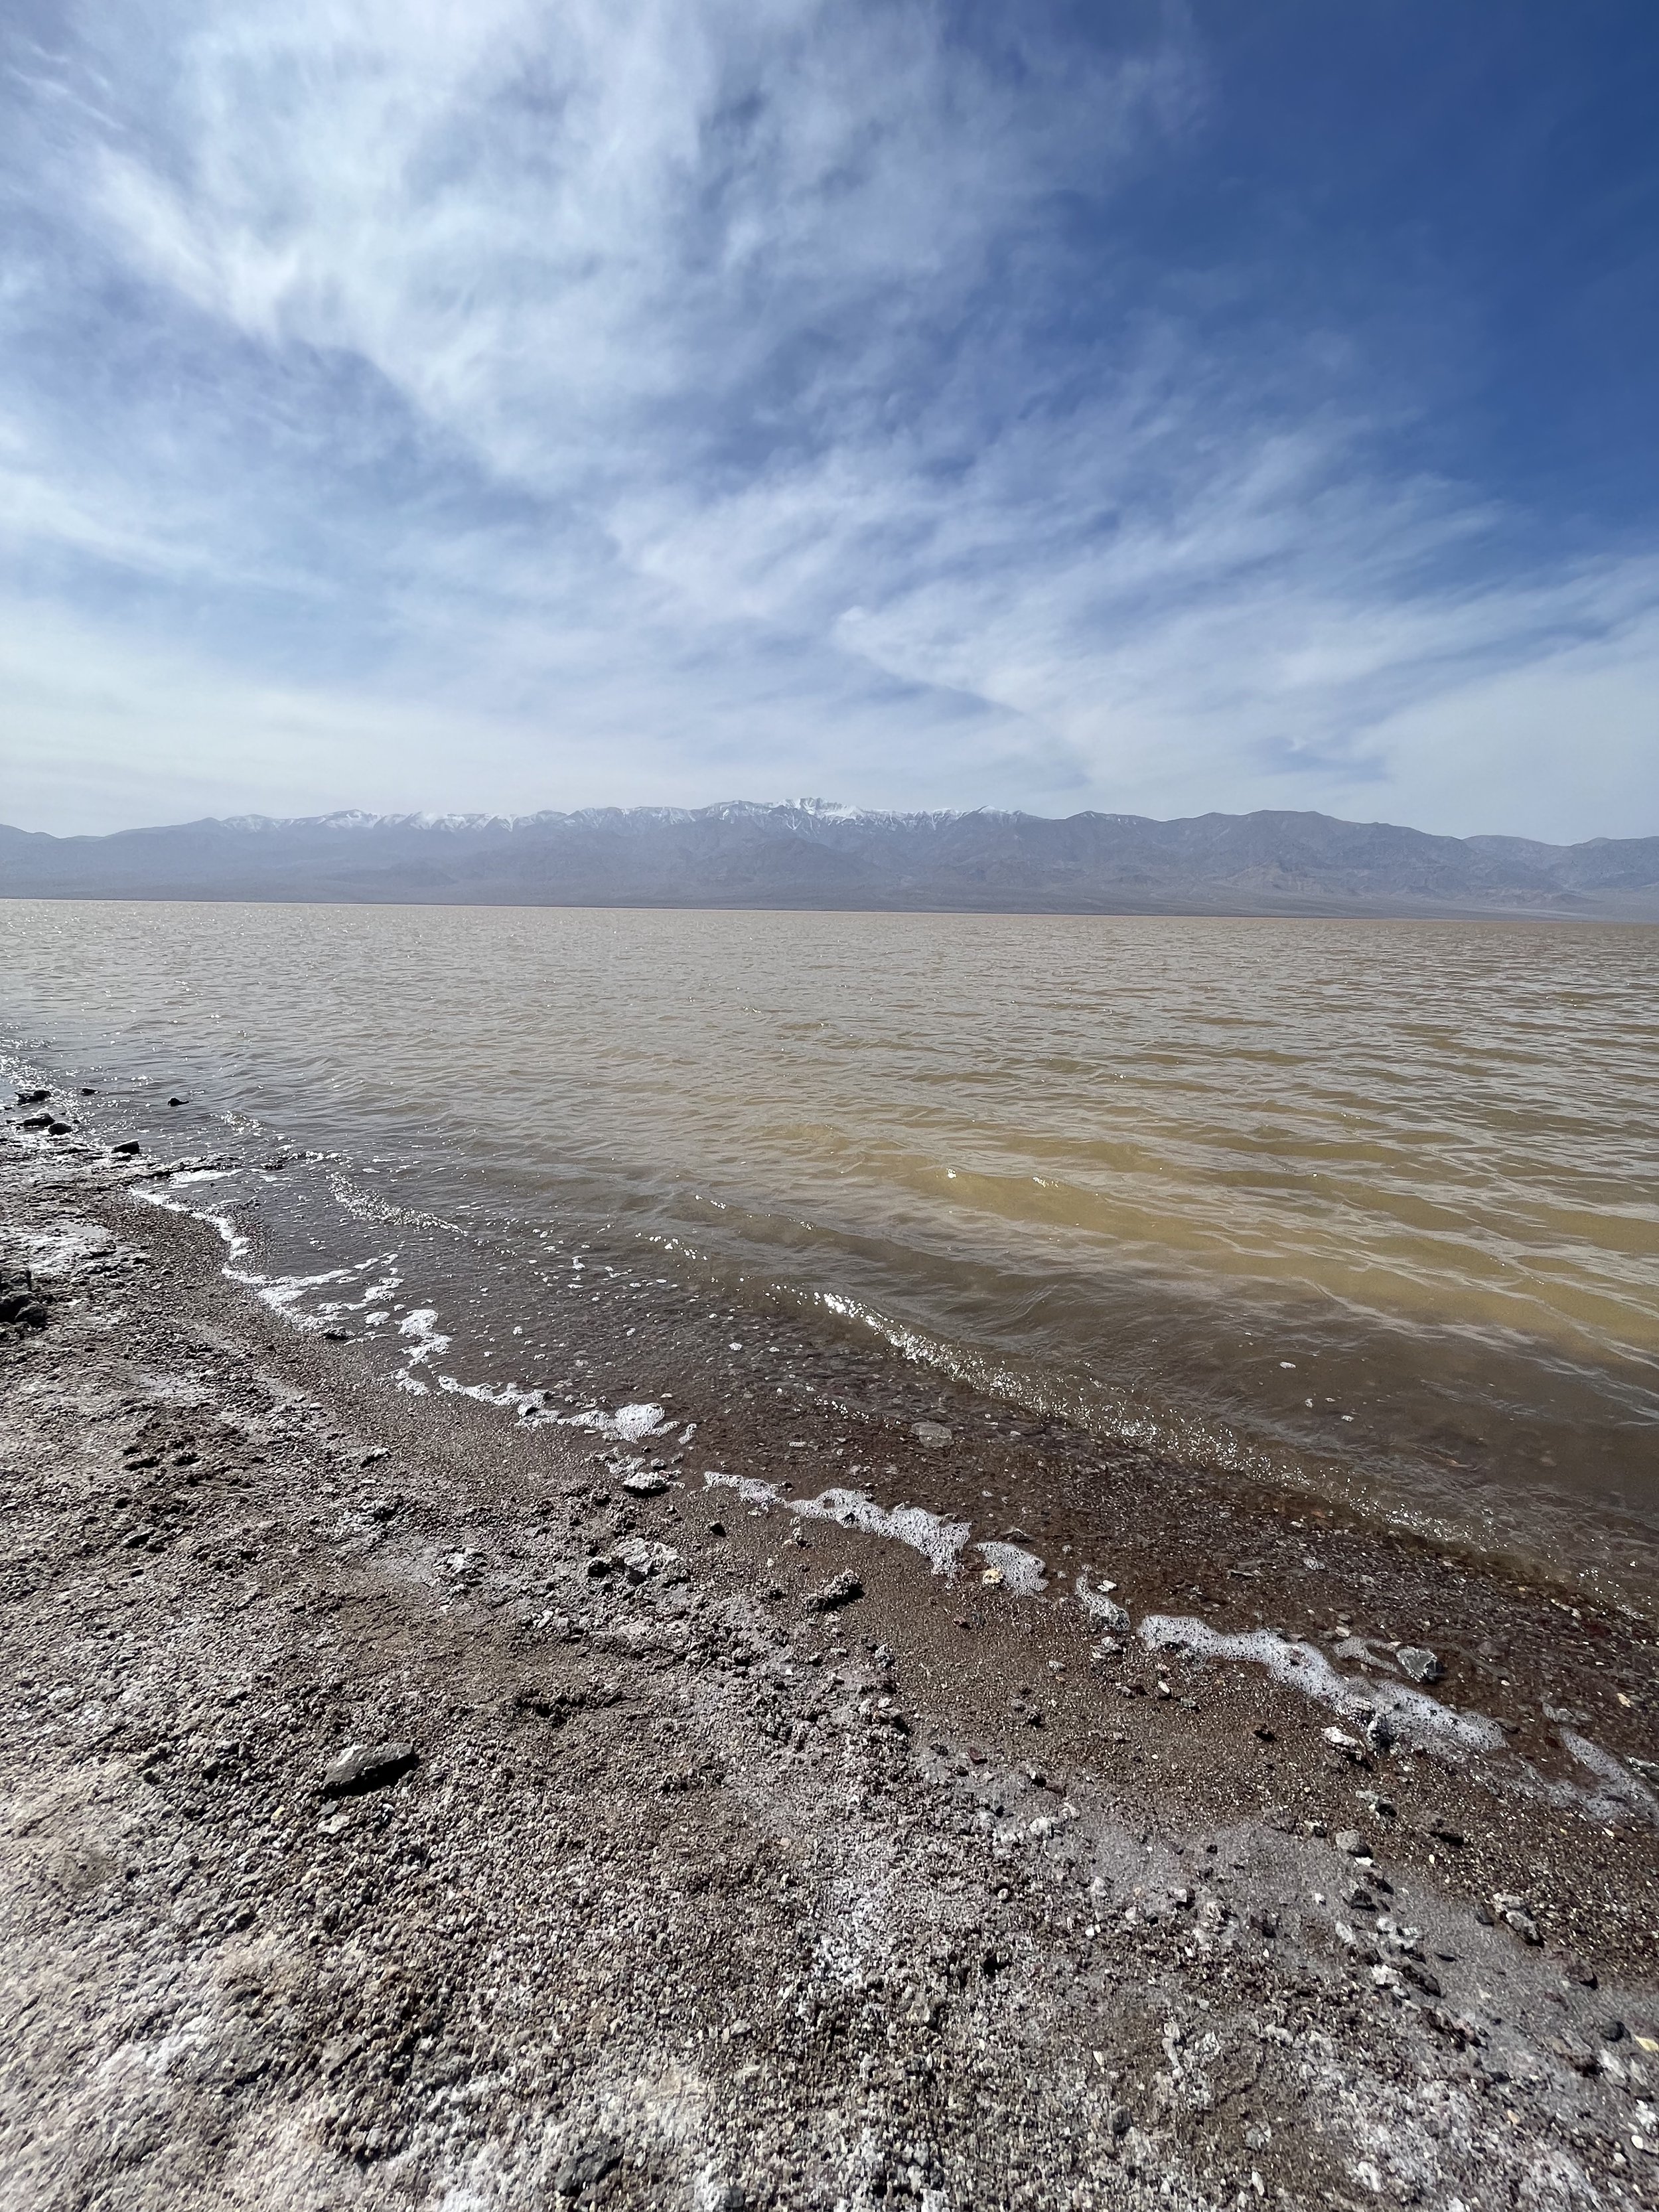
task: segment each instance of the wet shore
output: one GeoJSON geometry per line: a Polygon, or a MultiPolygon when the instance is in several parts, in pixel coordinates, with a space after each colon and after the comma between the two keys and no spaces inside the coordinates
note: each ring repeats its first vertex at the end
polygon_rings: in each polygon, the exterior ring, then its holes
{"type": "Polygon", "coordinates": [[[31,1132],[0,1146],[0,1266],[23,1305],[1,1330],[8,1933],[0,2195],[30,2205],[345,2204],[1050,2205],[1649,2201],[1659,2171],[1659,1880],[1652,1624],[1333,1510],[1098,1444],[775,1314],[763,1374],[746,1339],[671,1331],[642,1347],[606,1301],[560,1390],[486,1397],[401,1388],[363,1326],[301,1329],[225,1276],[220,1234],[156,1205],[170,1164],[31,1132]]]}

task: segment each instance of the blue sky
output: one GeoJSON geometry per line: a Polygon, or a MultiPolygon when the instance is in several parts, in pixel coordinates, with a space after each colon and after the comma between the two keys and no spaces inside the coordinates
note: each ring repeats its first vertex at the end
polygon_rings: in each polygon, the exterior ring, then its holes
{"type": "Polygon", "coordinates": [[[1192,0],[1192,5],[921,5],[911,0],[195,0],[0,1],[0,819],[64,831],[246,811],[501,809],[819,793],[847,803],[1185,813],[1273,805],[1557,839],[1659,832],[1659,10],[1634,0],[1192,0]]]}

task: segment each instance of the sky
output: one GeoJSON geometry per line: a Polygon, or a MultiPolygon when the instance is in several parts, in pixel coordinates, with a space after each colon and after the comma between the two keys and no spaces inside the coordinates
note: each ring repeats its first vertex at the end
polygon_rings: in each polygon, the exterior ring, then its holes
{"type": "Polygon", "coordinates": [[[1659,833],[1659,10],[1643,0],[0,0],[0,820],[64,834],[242,812],[489,811],[817,795],[852,805],[1182,814],[1277,807],[1553,840],[1659,833]]]}

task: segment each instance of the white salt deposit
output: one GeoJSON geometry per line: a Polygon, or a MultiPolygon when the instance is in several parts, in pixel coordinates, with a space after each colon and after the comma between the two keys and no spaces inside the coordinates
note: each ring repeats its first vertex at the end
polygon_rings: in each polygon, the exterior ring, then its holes
{"type": "Polygon", "coordinates": [[[49,1231],[27,1235],[22,1241],[31,1270],[46,1278],[67,1277],[83,1261],[112,1254],[117,1249],[115,1240],[107,1231],[92,1224],[68,1223],[49,1231]]]}

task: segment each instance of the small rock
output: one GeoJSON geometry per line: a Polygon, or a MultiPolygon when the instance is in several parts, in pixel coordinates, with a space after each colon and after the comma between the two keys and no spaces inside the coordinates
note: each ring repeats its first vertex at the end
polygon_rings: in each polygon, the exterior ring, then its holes
{"type": "Polygon", "coordinates": [[[1354,1857],[1369,1856],[1369,1848],[1361,1832],[1350,1828],[1336,1832],[1334,1840],[1339,1850],[1347,1856],[1354,1857]]]}
{"type": "Polygon", "coordinates": [[[845,1570],[807,1597],[809,1609],[819,1612],[836,1610],[862,1597],[864,1594],[864,1587],[859,1577],[852,1570],[845,1570]]]}
{"type": "Polygon", "coordinates": [[[1607,2018],[1598,2023],[1598,2033],[1601,2039],[1609,2044],[1615,2044],[1623,2039],[1626,2033],[1624,2022],[1618,2018],[1607,2018]]]}
{"type": "Polygon", "coordinates": [[[1528,1945],[1541,1945],[1542,1938],[1523,1899],[1513,1893],[1498,1893],[1492,1897],[1492,1907],[1499,1920],[1522,1936],[1528,1945]]]}
{"type": "Polygon", "coordinates": [[[330,1762],[325,1771],[321,1787],[325,1796],[357,1794],[395,1781],[418,1764],[418,1753],[411,1744],[392,1742],[370,1746],[349,1744],[330,1762]]]}
{"type": "Polygon", "coordinates": [[[629,1582],[637,1584],[653,1576],[663,1576],[678,1563],[679,1555],[672,1547],[640,1537],[630,1537],[620,1543],[616,1549],[629,1582]]]}
{"type": "Polygon", "coordinates": [[[1364,1747],[1360,1741],[1334,1725],[1326,1727],[1322,1732],[1322,1739],[1328,1745],[1352,1759],[1357,1760],[1363,1756],[1364,1747]]]}
{"type": "Polygon", "coordinates": [[[138,1140],[129,1140],[114,1146],[112,1149],[115,1157],[136,1157],[140,1153],[141,1148],[138,1140]]]}
{"type": "Polygon", "coordinates": [[[659,1495],[671,1487],[671,1481],[665,1474],[655,1472],[641,1471],[624,1478],[620,1487],[635,1496],[647,1497],[659,1495]]]}
{"type": "Polygon", "coordinates": [[[568,2160],[556,2179],[556,2191],[561,2197],[575,2197],[592,2189],[620,2164],[620,2151],[613,2142],[601,2139],[586,2146],[568,2160]]]}
{"type": "Polygon", "coordinates": [[[1442,1662],[1433,1651],[1425,1647],[1407,1645],[1401,1648],[1395,1656],[1400,1667],[1410,1678],[1420,1683],[1432,1683],[1440,1680],[1443,1673],[1442,1662]]]}
{"type": "Polygon", "coordinates": [[[918,1442],[929,1449],[942,1449],[949,1446],[953,1440],[953,1432],[948,1426],[935,1421],[923,1419],[912,1424],[912,1431],[918,1442]]]}
{"type": "Polygon", "coordinates": [[[1428,1832],[1431,1837],[1451,1848],[1461,1849],[1465,1842],[1464,1833],[1443,1818],[1436,1817],[1429,1822],[1428,1832]]]}

